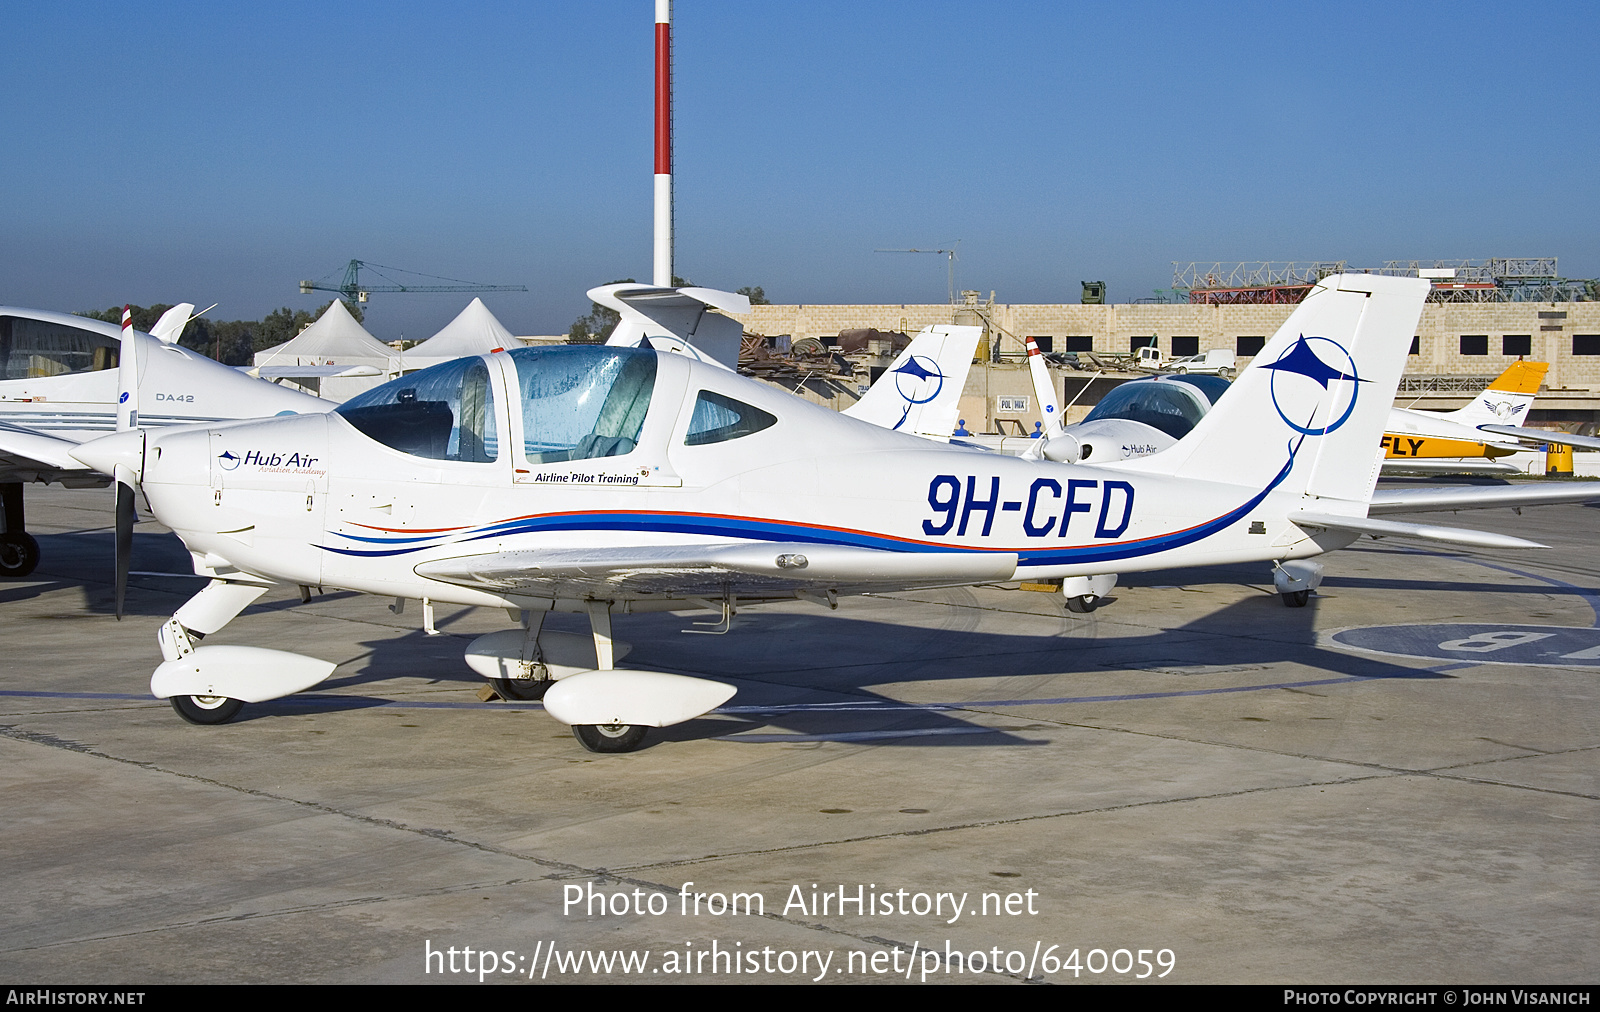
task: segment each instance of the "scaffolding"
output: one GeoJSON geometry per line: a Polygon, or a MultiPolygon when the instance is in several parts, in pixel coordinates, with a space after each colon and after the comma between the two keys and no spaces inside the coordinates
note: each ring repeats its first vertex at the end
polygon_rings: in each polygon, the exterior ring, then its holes
{"type": "Polygon", "coordinates": [[[1295,304],[1305,297],[1316,283],[1330,274],[1345,272],[1429,278],[1434,284],[1427,301],[1434,303],[1567,302],[1600,301],[1600,280],[1561,278],[1556,257],[1387,261],[1379,268],[1351,268],[1346,261],[1281,262],[1173,262],[1173,294],[1183,293],[1190,304],[1295,304]]]}

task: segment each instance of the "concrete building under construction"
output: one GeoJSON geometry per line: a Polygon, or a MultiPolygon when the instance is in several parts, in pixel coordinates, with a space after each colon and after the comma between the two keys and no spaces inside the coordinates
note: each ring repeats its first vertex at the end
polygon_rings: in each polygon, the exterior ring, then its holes
{"type": "MultiPolygon", "coordinates": [[[[1077,398],[1065,420],[1078,421],[1109,387],[1138,374],[1117,368],[1137,348],[1153,345],[1170,358],[1201,355],[1212,349],[1231,349],[1242,369],[1284,321],[1318,277],[1350,269],[1341,261],[1301,265],[1260,265],[1279,270],[1254,275],[1271,283],[1251,285],[1244,265],[1175,265],[1175,287],[1162,299],[1110,304],[1011,304],[967,290],[956,304],[816,305],[761,305],[740,318],[749,334],[829,345],[840,332],[863,328],[910,334],[935,323],[984,325],[987,360],[969,374],[962,407],[969,431],[1027,432],[1039,418],[1025,364],[1025,339],[1033,336],[1043,350],[1059,353],[1052,369],[1063,405],[1077,398]]],[[[1424,409],[1457,408],[1518,358],[1549,362],[1551,367],[1529,423],[1571,429],[1600,422],[1600,306],[1593,281],[1571,281],[1555,276],[1555,258],[1390,263],[1373,271],[1432,278],[1435,286],[1417,327],[1397,403],[1424,409]],[[1523,276],[1492,274],[1509,269],[1524,271],[1523,276]]],[[[851,385],[793,385],[799,392],[841,408],[855,395],[851,385]]]]}

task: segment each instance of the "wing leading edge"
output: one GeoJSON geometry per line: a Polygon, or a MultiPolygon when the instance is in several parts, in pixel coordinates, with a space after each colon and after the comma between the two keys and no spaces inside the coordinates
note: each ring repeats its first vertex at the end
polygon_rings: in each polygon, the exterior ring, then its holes
{"type": "Polygon", "coordinates": [[[514,550],[431,561],[415,567],[419,576],[458,585],[538,597],[613,597],[621,595],[714,596],[732,592],[743,596],[786,595],[796,591],[830,589],[849,593],[1013,580],[1019,558],[1012,552],[901,552],[799,543],[764,542],[601,549],[514,550]]]}

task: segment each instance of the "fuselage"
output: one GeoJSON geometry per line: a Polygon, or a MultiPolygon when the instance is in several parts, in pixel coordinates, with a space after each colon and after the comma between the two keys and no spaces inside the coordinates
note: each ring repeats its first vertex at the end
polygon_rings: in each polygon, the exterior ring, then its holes
{"type": "Polygon", "coordinates": [[[727,370],[672,354],[609,348],[555,348],[492,354],[402,377],[332,413],[150,434],[141,483],[152,507],[195,554],[199,571],[466,604],[519,606],[502,595],[425,579],[414,570],[429,561],[502,551],[752,542],[831,544],[896,552],[993,552],[1017,554],[1017,577],[1042,578],[1310,556],[1349,542],[1346,536],[1322,534],[1313,539],[1286,518],[1299,496],[1274,488],[1174,478],[1136,461],[1087,466],[1028,460],[920,439],[843,416],[727,370]]]}
{"type": "MultiPolygon", "coordinates": [[[[47,311],[0,306],[0,420],[52,435],[80,441],[115,431],[119,391],[120,328],[100,320],[47,311]]],[[[134,333],[138,359],[140,425],[155,428],[233,419],[330,410],[333,404],[299,392],[260,381],[188,349],[164,343],[144,333],[134,333]]]]}

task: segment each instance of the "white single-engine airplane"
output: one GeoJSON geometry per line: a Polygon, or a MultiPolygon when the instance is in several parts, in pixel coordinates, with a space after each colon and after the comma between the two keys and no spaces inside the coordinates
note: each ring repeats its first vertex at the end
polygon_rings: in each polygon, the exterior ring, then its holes
{"type": "Polygon", "coordinates": [[[113,434],[73,451],[87,465],[140,483],[156,516],[177,533],[210,583],[163,625],[152,692],[194,723],[228,721],[243,705],[299,692],[326,678],[333,663],[256,646],[201,645],[274,584],[332,587],[422,602],[426,624],[436,602],[509,609],[523,628],[478,638],[468,648],[468,663],[523,698],[536,697],[592,751],[637,749],[648,727],[681,723],[723,704],[736,690],[718,681],[616,667],[613,615],[708,606],[730,618],[738,604],[800,597],[830,605],[845,594],[1256,561],[1292,566],[1372,533],[1492,547],[1540,547],[1516,537],[1368,519],[1380,437],[1429,283],[1415,279],[1342,274],[1323,279],[1212,410],[1175,446],[1149,459],[1080,464],[1024,459],[906,435],[810,404],[693,353],[645,347],[530,347],[434,366],[354,398],[333,412],[218,427],[113,434]],[[593,640],[541,632],[549,611],[587,613],[593,640]]]}

